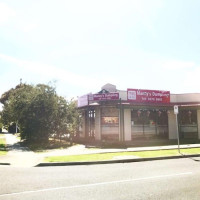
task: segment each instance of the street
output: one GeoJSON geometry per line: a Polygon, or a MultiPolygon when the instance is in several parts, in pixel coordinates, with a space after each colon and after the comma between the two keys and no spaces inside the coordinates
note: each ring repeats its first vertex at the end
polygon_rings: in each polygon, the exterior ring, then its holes
{"type": "Polygon", "coordinates": [[[63,199],[82,199],[80,200],[89,199],[131,199],[196,199],[200,199],[200,158],[186,158],[184,159],[179,159],[156,161],[139,162],[122,164],[111,164],[101,165],[79,166],[54,167],[28,168],[22,168],[16,167],[0,166],[0,200],[12,200],[46,199],[50,200],[54,199],[58,200],[63,199]]]}

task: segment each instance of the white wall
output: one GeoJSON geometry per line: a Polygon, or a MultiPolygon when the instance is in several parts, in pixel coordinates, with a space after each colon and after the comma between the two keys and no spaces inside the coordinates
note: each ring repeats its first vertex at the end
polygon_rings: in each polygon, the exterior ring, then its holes
{"type": "Polygon", "coordinates": [[[198,132],[198,139],[200,139],[200,110],[197,110],[197,118],[198,132]]]}
{"type": "Polygon", "coordinates": [[[125,141],[131,141],[131,110],[129,109],[124,109],[124,137],[125,141]]]}
{"type": "Polygon", "coordinates": [[[195,102],[199,102],[200,100],[200,94],[198,93],[190,93],[186,94],[171,94],[170,97],[170,102],[177,103],[192,102],[190,103],[195,102]]]}
{"type": "Polygon", "coordinates": [[[101,140],[101,110],[98,106],[95,110],[95,140],[101,140]]]}
{"type": "Polygon", "coordinates": [[[170,110],[170,114],[168,114],[168,121],[169,135],[169,139],[177,139],[177,130],[176,119],[176,115],[175,115],[173,110],[170,110]]]}
{"type": "Polygon", "coordinates": [[[127,98],[127,91],[124,91],[120,90],[119,93],[119,98],[121,98],[121,100],[125,100],[126,102],[127,98]]]}

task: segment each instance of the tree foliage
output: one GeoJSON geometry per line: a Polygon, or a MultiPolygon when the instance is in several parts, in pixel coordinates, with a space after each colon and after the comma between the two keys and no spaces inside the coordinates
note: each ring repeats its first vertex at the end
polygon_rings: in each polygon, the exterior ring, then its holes
{"type": "Polygon", "coordinates": [[[78,124],[78,112],[76,108],[76,102],[72,100],[68,101],[62,97],[57,95],[55,89],[49,85],[39,84],[35,86],[26,84],[20,84],[15,88],[8,91],[1,96],[0,102],[4,104],[2,115],[2,120],[5,126],[15,122],[20,129],[21,136],[22,138],[30,141],[35,140],[48,140],[51,134],[61,135],[67,133],[73,134],[76,132],[78,124]]]}

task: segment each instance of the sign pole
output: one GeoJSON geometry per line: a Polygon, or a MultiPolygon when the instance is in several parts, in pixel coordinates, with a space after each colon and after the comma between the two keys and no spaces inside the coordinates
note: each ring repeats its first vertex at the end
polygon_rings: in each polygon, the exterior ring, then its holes
{"type": "Polygon", "coordinates": [[[178,147],[178,151],[180,154],[180,148],[179,135],[178,125],[177,114],[176,115],[176,119],[177,131],[177,135],[178,147]]]}
{"type": "Polygon", "coordinates": [[[123,134],[123,113],[122,106],[121,97],[120,100],[120,139],[122,143],[124,139],[122,138],[124,137],[123,134]]]}
{"type": "Polygon", "coordinates": [[[176,116],[176,123],[177,131],[177,135],[178,149],[179,154],[180,152],[180,146],[179,135],[178,122],[178,116],[177,118],[178,112],[178,107],[176,104],[174,107],[174,113],[176,116]]]}

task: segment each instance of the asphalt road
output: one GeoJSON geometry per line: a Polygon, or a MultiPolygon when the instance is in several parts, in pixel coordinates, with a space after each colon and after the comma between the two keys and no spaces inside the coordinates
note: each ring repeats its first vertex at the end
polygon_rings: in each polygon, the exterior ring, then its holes
{"type": "Polygon", "coordinates": [[[150,161],[134,163],[97,165],[81,166],[50,167],[32,168],[19,168],[7,166],[0,166],[0,200],[28,200],[32,199],[43,200],[58,200],[63,199],[72,200],[97,200],[95,199],[102,200],[123,199],[127,200],[140,199],[186,199],[190,200],[195,199],[200,199],[200,157],[194,159],[190,158],[156,161],[150,161]]]}

